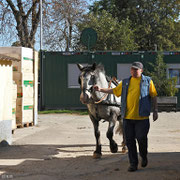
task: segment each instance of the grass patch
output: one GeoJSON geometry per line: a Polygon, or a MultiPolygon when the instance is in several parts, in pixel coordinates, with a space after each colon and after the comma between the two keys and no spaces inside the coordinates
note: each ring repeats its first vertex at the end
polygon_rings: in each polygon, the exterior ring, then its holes
{"type": "Polygon", "coordinates": [[[88,115],[88,111],[86,110],[47,110],[45,111],[40,111],[37,113],[42,114],[55,114],[55,113],[59,114],[64,113],[71,114],[84,115],[88,115]]]}

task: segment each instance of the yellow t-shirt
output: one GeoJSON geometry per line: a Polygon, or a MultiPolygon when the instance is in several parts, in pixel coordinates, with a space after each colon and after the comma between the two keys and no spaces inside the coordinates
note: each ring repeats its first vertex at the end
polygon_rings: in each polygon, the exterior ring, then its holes
{"type": "MultiPolygon", "coordinates": [[[[140,86],[141,78],[142,77],[138,78],[131,77],[128,90],[127,97],[126,113],[124,118],[126,119],[130,119],[141,120],[146,119],[149,117],[139,116],[139,104],[140,90],[140,86]]],[[[157,92],[154,85],[153,81],[151,79],[150,83],[150,87],[149,92],[151,97],[153,97],[157,96],[157,92]]],[[[122,81],[117,87],[113,88],[113,92],[117,97],[121,96],[122,90],[122,81]]]]}

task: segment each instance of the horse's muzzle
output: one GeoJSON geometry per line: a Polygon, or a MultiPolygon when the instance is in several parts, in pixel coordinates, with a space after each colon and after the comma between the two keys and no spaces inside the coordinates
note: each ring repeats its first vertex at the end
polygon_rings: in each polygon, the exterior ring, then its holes
{"type": "Polygon", "coordinates": [[[80,100],[82,104],[88,104],[90,98],[88,94],[82,91],[80,95],[80,100]]]}

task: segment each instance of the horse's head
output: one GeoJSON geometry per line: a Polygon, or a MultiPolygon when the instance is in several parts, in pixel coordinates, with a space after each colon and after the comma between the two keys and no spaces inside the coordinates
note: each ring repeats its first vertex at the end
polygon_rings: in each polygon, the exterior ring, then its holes
{"type": "Polygon", "coordinates": [[[104,68],[104,66],[100,64],[98,65],[97,66],[95,62],[93,65],[83,67],[82,65],[78,64],[77,65],[81,72],[79,78],[79,83],[81,87],[81,91],[80,100],[83,104],[87,104],[92,102],[100,100],[104,94],[100,92],[95,91],[93,90],[93,86],[96,84],[103,88],[107,88],[108,87],[108,83],[106,79],[104,68]]]}
{"type": "Polygon", "coordinates": [[[79,78],[79,82],[81,89],[80,101],[84,104],[90,103],[89,102],[92,97],[93,85],[96,83],[95,72],[97,65],[96,67],[96,63],[95,63],[91,66],[87,66],[83,67],[81,64],[77,64],[77,65],[81,72],[79,78]]]}

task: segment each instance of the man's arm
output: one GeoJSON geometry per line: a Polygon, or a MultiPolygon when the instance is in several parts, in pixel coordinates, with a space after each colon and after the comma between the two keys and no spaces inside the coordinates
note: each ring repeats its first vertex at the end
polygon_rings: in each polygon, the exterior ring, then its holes
{"type": "Polygon", "coordinates": [[[157,96],[153,97],[152,96],[153,108],[153,121],[156,121],[158,118],[158,109],[157,100],[157,96]]]}
{"type": "Polygon", "coordinates": [[[104,93],[113,94],[113,89],[111,88],[100,88],[100,87],[96,85],[93,87],[95,91],[103,92],[104,93]]]}

